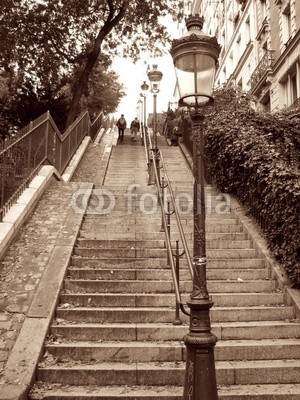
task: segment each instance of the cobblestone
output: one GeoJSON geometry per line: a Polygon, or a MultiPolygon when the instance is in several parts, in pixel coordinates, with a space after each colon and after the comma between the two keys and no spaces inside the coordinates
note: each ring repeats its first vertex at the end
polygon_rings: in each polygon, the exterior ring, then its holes
{"type": "Polygon", "coordinates": [[[113,132],[112,130],[109,134],[105,133],[102,139],[99,144],[92,143],[87,149],[80,163],[79,167],[75,172],[72,178],[72,182],[86,182],[93,183],[97,186],[102,184],[102,171],[99,170],[100,161],[106,148],[111,146],[113,132]]]}
{"type": "Polygon", "coordinates": [[[71,183],[58,182],[54,177],[36,207],[27,221],[20,230],[16,238],[7,251],[0,264],[0,331],[1,335],[0,350],[0,365],[1,369],[5,366],[9,353],[13,346],[24,321],[29,308],[39,283],[55,245],[58,236],[64,226],[64,222],[69,212],[71,205],[71,196],[78,186],[77,182],[71,183]]]}

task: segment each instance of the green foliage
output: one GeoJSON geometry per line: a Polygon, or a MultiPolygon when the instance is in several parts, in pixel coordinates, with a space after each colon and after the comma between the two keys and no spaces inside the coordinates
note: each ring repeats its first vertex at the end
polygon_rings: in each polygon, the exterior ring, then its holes
{"type": "Polygon", "coordinates": [[[251,100],[232,89],[227,89],[216,93],[215,106],[208,109],[205,121],[206,129],[206,138],[205,150],[210,163],[210,172],[214,182],[220,190],[235,194],[250,210],[253,214],[262,224],[271,250],[278,260],[285,268],[294,286],[300,288],[300,169],[299,111],[285,111],[275,114],[262,114],[254,111],[251,106],[251,100]]]}
{"type": "Polygon", "coordinates": [[[169,109],[166,115],[166,125],[167,123],[166,132],[166,137],[169,138],[172,136],[173,130],[175,126],[178,126],[182,132],[182,120],[179,113],[169,109]]]}
{"type": "MultiPolygon", "coordinates": [[[[97,68],[99,60],[106,56],[110,58],[117,54],[137,59],[140,52],[148,50],[156,57],[165,49],[168,38],[167,28],[162,22],[161,17],[167,14],[180,17],[183,8],[182,1],[174,0],[88,0],[84,1],[72,0],[39,0],[2,0],[0,10],[0,37],[5,39],[0,42],[0,70],[7,75],[8,90],[10,94],[15,93],[23,86],[32,87],[35,92],[47,91],[49,85],[54,93],[59,93],[65,82],[69,83],[70,104],[67,119],[67,124],[73,121],[80,111],[82,97],[88,94],[93,69],[97,68]]],[[[107,104],[107,98],[103,98],[103,103],[107,104]]]]}

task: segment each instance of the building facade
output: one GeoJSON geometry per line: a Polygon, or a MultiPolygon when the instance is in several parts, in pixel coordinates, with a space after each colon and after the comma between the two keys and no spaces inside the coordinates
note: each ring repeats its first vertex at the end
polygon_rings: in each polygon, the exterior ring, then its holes
{"type": "Polygon", "coordinates": [[[215,83],[216,87],[231,85],[239,86],[243,91],[248,92],[254,97],[257,110],[276,111],[290,106],[299,101],[300,91],[300,0],[194,0],[191,13],[203,15],[205,19],[204,32],[212,36],[216,36],[220,45],[222,46],[215,83]]]}

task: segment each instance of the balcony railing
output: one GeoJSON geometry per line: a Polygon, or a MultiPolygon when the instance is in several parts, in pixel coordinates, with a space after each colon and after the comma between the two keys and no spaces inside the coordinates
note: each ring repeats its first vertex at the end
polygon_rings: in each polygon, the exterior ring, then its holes
{"type": "Polygon", "coordinates": [[[251,77],[251,90],[253,90],[267,74],[272,69],[273,63],[273,55],[274,51],[268,50],[264,55],[254,71],[251,77]]]}

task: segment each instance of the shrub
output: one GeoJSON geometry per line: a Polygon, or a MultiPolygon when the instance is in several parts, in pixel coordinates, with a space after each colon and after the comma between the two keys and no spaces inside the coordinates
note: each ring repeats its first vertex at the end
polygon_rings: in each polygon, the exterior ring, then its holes
{"type": "Polygon", "coordinates": [[[236,194],[243,204],[250,207],[255,217],[263,223],[264,233],[269,244],[270,249],[279,262],[283,265],[294,287],[300,287],[300,173],[300,136],[298,132],[299,121],[295,112],[291,115],[288,110],[277,114],[263,114],[256,112],[252,109],[250,99],[237,93],[234,89],[228,89],[216,95],[215,107],[210,107],[207,111],[208,116],[205,120],[206,130],[206,138],[205,149],[210,165],[210,171],[213,181],[221,191],[236,194]]]}

